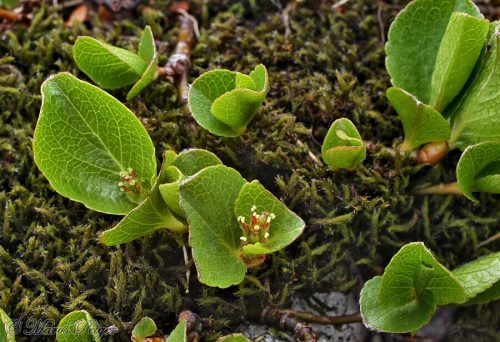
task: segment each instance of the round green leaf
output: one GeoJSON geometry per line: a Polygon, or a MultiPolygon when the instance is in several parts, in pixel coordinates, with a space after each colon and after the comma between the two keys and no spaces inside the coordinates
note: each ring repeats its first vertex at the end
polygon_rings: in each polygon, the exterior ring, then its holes
{"type": "Polygon", "coordinates": [[[39,119],[35,130],[33,146],[35,162],[57,192],[73,200],[83,203],[90,209],[112,214],[125,214],[135,207],[148,193],[156,173],[156,163],[154,147],[148,133],[131,111],[117,100],[102,90],[67,73],[61,73],[47,79],[42,86],[42,105],[39,119]],[[126,172],[131,168],[136,175],[139,186],[138,194],[120,191],[121,172],[126,172]]]}
{"type": "Polygon", "coordinates": [[[135,326],[132,332],[132,341],[135,342],[140,342],[144,341],[147,337],[152,335],[156,332],[157,328],[155,321],[148,317],[143,317],[135,326]]]}
{"type": "Polygon", "coordinates": [[[472,191],[478,191],[496,193],[500,193],[500,171],[498,163],[500,160],[500,142],[486,142],[471,146],[465,149],[457,165],[456,171],[457,181],[460,189],[468,199],[478,203],[478,199],[472,194],[472,191]]]}
{"type": "MultiPolygon", "coordinates": [[[[264,211],[275,216],[271,221],[267,230],[269,237],[265,242],[246,245],[242,247],[245,254],[269,254],[281,249],[289,245],[302,234],[305,224],[301,218],[291,211],[279,200],[256,180],[245,184],[241,189],[235,204],[234,211],[235,217],[245,217],[247,223],[251,221],[251,209],[254,205],[257,215],[264,211]]],[[[240,227],[240,236],[244,234],[240,227]]]]}
{"type": "Polygon", "coordinates": [[[324,140],[322,147],[322,157],[326,164],[333,170],[347,168],[352,168],[362,163],[366,157],[366,149],[363,141],[355,125],[348,118],[341,118],[333,122],[324,140]]]}
{"type": "Polygon", "coordinates": [[[65,316],[60,322],[57,328],[56,335],[57,342],[100,342],[100,336],[95,322],[88,312],[84,310],[80,311],[74,311],[65,316]]]}
{"type": "Polygon", "coordinates": [[[11,342],[15,342],[15,336],[14,325],[12,321],[8,315],[1,309],[0,310],[0,341],[11,342]]]}
{"type": "Polygon", "coordinates": [[[209,166],[218,165],[222,163],[218,157],[214,154],[206,150],[192,148],[194,149],[188,149],[183,151],[177,156],[173,162],[173,166],[177,167],[183,174],[187,176],[191,176],[205,168],[209,166]]]}
{"type": "Polygon", "coordinates": [[[241,188],[247,181],[235,170],[222,165],[218,165],[205,168],[183,182],[180,187],[180,205],[186,215],[189,225],[189,238],[194,260],[198,271],[199,281],[207,285],[225,288],[240,283],[243,279],[246,272],[246,267],[240,256],[240,229],[234,214],[234,207],[241,188]]]}
{"type": "Polygon", "coordinates": [[[216,135],[230,137],[234,137],[240,135],[248,123],[254,116],[262,104],[268,91],[269,84],[267,70],[263,65],[259,65],[247,76],[231,71],[218,69],[203,74],[194,81],[190,89],[188,99],[190,109],[196,121],[204,128],[216,135]]]}
{"type": "Polygon", "coordinates": [[[360,309],[364,324],[368,328],[374,330],[395,333],[400,333],[413,332],[417,330],[428,322],[435,311],[436,305],[431,301],[419,300],[421,301],[413,300],[403,305],[391,305],[391,303],[383,303],[378,297],[382,280],[382,276],[376,276],[365,283],[361,292],[360,299],[360,309]]]}

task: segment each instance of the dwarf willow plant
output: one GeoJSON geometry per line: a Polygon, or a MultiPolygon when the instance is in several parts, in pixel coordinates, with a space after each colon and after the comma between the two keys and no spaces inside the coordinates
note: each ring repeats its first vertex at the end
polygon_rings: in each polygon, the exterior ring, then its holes
{"type": "Polygon", "coordinates": [[[445,0],[437,2],[428,0],[414,0],[397,17],[390,28],[386,48],[386,64],[393,86],[388,92],[388,99],[401,117],[405,138],[401,149],[411,151],[428,142],[447,141],[451,148],[463,149],[469,145],[490,139],[487,132],[497,132],[499,125],[484,118],[499,116],[498,97],[493,95],[500,93],[498,85],[499,74],[495,67],[498,56],[498,23],[488,23],[471,0],[445,0]],[[464,108],[465,103],[469,104],[468,108],[464,108]]]}
{"type": "Polygon", "coordinates": [[[267,71],[264,65],[260,64],[248,75],[223,69],[217,69],[204,73],[193,82],[189,91],[188,100],[191,112],[198,124],[213,134],[226,137],[235,137],[241,134],[260,108],[266,96],[269,86],[269,80],[267,71]]]}
{"type": "Polygon", "coordinates": [[[364,324],[369,328],[379,331],[398,333],[415,332],[429,321],[438,306],[449,305],[466,305],[483,303],[500,298],[500,252],[490,254],[450,271],[436,260],[428,249],[420,242],[404,245],[387,266],[382,276],[377,276],[366,282],[361,292],[360,307],[364,324]]]}
{"type": "Polygon", "coordinates": [[[109,246],[129,242],[159,229],[167,229],[176,233],[186,232],[189,224],[189,238],[200,281],[211,286],[227,287],[242,281],[247,269],[262,262],[265,255],[285,247],[302,233],[304,222],[256,181],[249,183],[235,170],[224,166],[214,154],[204,150],[190,149],[177,154],[171,150],[166,152],[158,175],[154,147],[148,134],[135,115],[117,100],[102,90],[67,73],[61,73],[46,80],[42,86],[42,107],[34,135],[33,147],[35,162],[57,192],[94,210],[110,214],[125,215],[117,225],[101,234],[100,241],[109,246]]]}
{"type": "Polygon", "coordinates": [[[324,140],[321,151],[323,160],[332,170],[341,169],[351,169],[362,163],[366,157],[366,148],[362,139],[355,125],[348,118],[342,118],[333,122],[324,140]]]}
{"type": "Polygon", "coordinates": [[[12,321],[8,315],[1,309],[0,310],[0,341],[11,342],[15,342],[15,336],[14,325],[12,321]]]}
{"type": "Polygon", "coordinates": [[[132,331],[132,335],[131,338],[133,342],[144,342],[148,341],[148,337],[153,335],[157,331],[157,327],[155,323],[151,318],[147,317],[143,317],[134,327],[132,331]]]}
{"type": "Polygon", "coordinates": [[[141,37],[137,54],[121,48],[116,47],[87,36],[78,37],[73,47],[73,56],[78,67],[94,82],[102,88],[107,89],[117,89],[134,84],[128,93],[126,99],[130,100],[137,96],[155,77],[158,63],[158,59],[152,31],[150,27],[146,26],[141,37]]]}

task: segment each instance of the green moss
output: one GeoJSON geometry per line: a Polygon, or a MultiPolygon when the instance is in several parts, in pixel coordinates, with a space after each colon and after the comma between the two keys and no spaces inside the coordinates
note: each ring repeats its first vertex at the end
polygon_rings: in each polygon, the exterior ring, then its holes
{"type": "MultiPolygon", "coordinates": [[[[400,246],[409,241],[424,241],[447,267],[451,267],[487,252],[487,248],[477,249],[477,243],[494,234],[500,218],[500,202],[485,194],[480,207],[460,198],[412,196],[414,187],[453,180],[458,154],[452,153],[442,164],[432,167],[414,167],[409,160],[387,156],[379,146],[396,146],[401,140],[401,127],[396,114],[390,109],[384,95],[389,82],[384,66],[383,44],[380,40],[377,3],[372,1],[350,1],[343,12],[331,10],[328,4],[316,12],[302,5],[291,13],[290,35],[286,37],[280,9],[271,1],[252,2],[213,1],[209,7],[203,7],[203,1],[194,2],[194,12],[202,21],[202,37],[193,52],[190,81],[208,69],[221,67],[246,72],[260,62],[269,67],[271,89],[264,105],[241,138],[225,139],[207,134],[177,103],[175,87],[159,79],[127,106],[138,115],[152,137],[159,157],[165,149],[206,148],[217,154],[227,165],[237,168],[248,180],[258,179],[306,221],[307,227],[301,239],[285,250],[269,257],[264,267],[252,270],[241,285],[227,290],[206,288],[191,277],[190,293],[186,294],[185,267],[178,241],[165,231],[118,248],[106,248],[97,241],[98,233],[112,226],[118,218],[93,212],[56,194],[34,165],[31,147],[32,136],[40,105],[39,87],[46,77],[60,71],[68,71],[85,79],[72,60],[71,46],[78,35],[91,35],[122,47],[135,49],[143,26],[150,23],[156,39],[165,42],[160,45],[160,66],[165,63],[176,40],[177,27],[174,17],[137,15],[131,19],[119,21],[109,30],[94,15],[91,30],[80,24],[66,30],[58,12],[48,6],[38,10],[29,28],[18,23],[0,39],[0,70],[0,304],[12,317],[26,320],[30,317],[53,319],[56,323],[69,311],[79,308],[86,309],[104,326],[114,325],[120,329],[114,340],[126,340],[127,322],[137,322],[144,314],[153,318],[162,332],[168,332],[175,326],[176,316],[182,309],[192,309],[202,317],[204,326],[203,336],[209,340],[244,317],[247,306],[257,300],[287,306],[295,295],[307,297],[313,292],[338,290],[358,292],[364,281],[380,271],[400,246]],[[377,142],[363,165],[355,172],[331,172],[320,160],[321,142],[332,121],[345,116],[355,123],[364,139],[377,142]]],[[[469,340],[479,336],[494,336],[498,318],[493,305],[459,310],[459,320],[465,324],[448,334],[450,340],[457,336],[469,340]]],[[[386,9],[381,13],[386,29],[396,12],[386,9]]],[[[157,1],[156,8],[165,13],[170,1],[157,1]]],[[[123,89],[112,93],[123,101],[127,92],[123,89]]]]}

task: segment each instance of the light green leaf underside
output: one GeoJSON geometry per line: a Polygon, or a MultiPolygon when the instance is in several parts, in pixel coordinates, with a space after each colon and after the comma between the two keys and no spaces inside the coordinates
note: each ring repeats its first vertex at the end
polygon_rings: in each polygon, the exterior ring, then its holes
{"type": "Polygon", "coordinates": [[[495,252],[479,258],[455,269],[452,273],[457,278],[464,288],[468,299],[472,298],[490,288],[500,280],[500,252],[495,252]]]}
{"type": "Polygon", "coordinates": [[[450,111],[451,124],[452,130],[450,141],[450,148],[458,148],[462,150],[471,145],[487,141],[500,141],[500,35],[498,32],[500,28],[500,24],[497,24],[496,30],[489,41],[489,47],[482,57],[474,78],[470,83],[460,102],[457,103],[450,111]]]}
{"type": "Polygon", "coordinates": [[[151,181],[156,173],[156,164],[154,147],[148,133],[131,111],[117,100],[102,90],[67,73],[60,73],[46,80],[42,86],[42,105],[39,119],[35,130],[33,146],[35,162],[57,192],[73,200],[83,203],[90,209],[112,214],[125,214],[135,207],[140,198],[145,196],[152,185],[151,181]],[[142,190],[139,198],[134,198],[119,190],[118,184],[121,180],[119,173],[131,167],[139,178],[142,190]]]}
{"type": "Polygon", "coordinates": [[[500,191],[498,179],[498,174],[489,173],[496,170],[500,161],[500,142],[486,142],[470,146],[463,152],[457,165],[456,171],[457,181],[460,189],[469,200],[476,202],[479,200],[474,196],[472,192],[478,190],[476,185],[480,185],[480,191],[496,193],[500,191]],[[494,167],[489,168],[490,164],[494,167]]]}
{"type": "Polygon", "coordinates": [[[182,183],[180,189],[180,205],[186,214],[189,225],[190,234],[189,238],[195,263],[198,271],[199,281],[207,285],[225,288],[240,283],[243,279],[246,272],[246,267],[239,255],[240,235],[240,229],[234,214],[234,206],[241,188],[246,182],[236,170],[221,165],[207,167],[182,183]]]}
{"type": "Polygon", "coordinates": [[[126,100],[129,101],[136,97],[150,82],[154,80],[158,66],[158,59],[155,45],[154,40],[150,26],[146,26],[142,35],[141,40],[139,46],[139,56],[145,60],[148,64],[145,70],[138,81],[136,82],[127,95],[126,100]]]}
{"type": "Polygon", "coordinates": [[[426,143],[440,141],[445,141],[449,139],[450,135],[450,126],[444,117],[438,112],[429,106],[421,102],[415,97],[402,89],[393,87],[387,91],[387,98],[398,114],[402,123],[405,137],[402,149],[409,151],[413,150],[426,143]]]}
{"type": "MultiPolygon", "coordinates": [[[[259,214],[263,211],[270,213],[274,213],[276,217],[271,221],[268,232],[270,236],[266,242],[258,246],[254,249],[253,245],[248,245],[243,247],[244,254],[266,254],[274,252],[283,248],[290,244],[302,234],[305,224],[301,218],[291,211],[279,200],[271,193],[262,186],[257,180],[247,183],[241,188],[235,204],[234,211],[235,218],[241,216],[246,217],[246,222],[250,222],[250,215],[252,206],[256,206],[256,213],[259,214]]],[[[240,232],[241,236],[241,228],[238,228],[240,232]]]]}
{"type": "Polygon", "coordinates": [[[153,189],[145,200],[136,208],[127,215],[113,228],[102,233],[100,237],[101,242],[109,246],[116,245],[129,242],[149,234],[158,229],[168,229],[174,232],[183,232],[187,229],[184,224],[175,218],[163,199],[158,187],[169,179],[168,166],[164,163],[153,189]]]}
{"type": "Polygon", "coordinates": [[[496,282],[496,283],[486,290],[480,293],[468,301],[463,304],[464,305],[476,305],[483,304],[500,299],[500,281],[496,282]]]}
{"type": "Polygon", "coordinates": [[[452,303],[458,303],[465,300],[465,293],[462,286],[445,267],[438,263],[423,243],[409,243],[401,248],[399,252],[393,257],[385,270],[380,288],[379,299],[380,303],[390,304],[394,306],[404,305],[420,297],[437,305],[444,305],[452,303]],[[425,270],[431,271],[426,273],[425,270]]]}
{"type": "Polygon", "coordinates": [[[65,316],[59,323],[56,334],[56,338],[58,342],[100,342],[100,338],[95,321],[93,319],[88,312],[83,310],[81,311],[74,311],[65,316]]]}
{"type": "Polygon", "coordinates": [[[414,95],[421,101],[425,103],[430,103],[432,78],[441,43],[453,11],[465,12],[473,16],[480,17],[478,10],[470,0],[415,0],[399,13],[389,30],[388,39],[386,46],[386,66],[391,78],[392,84],[414,95]]]}
{"type": "Polygon", "coordinates": [[[233,335],[229,335],[221,337],[216,341],[218,342],[250,342],[252,341],[242,334],[231,334],[233,335]]]}
{"type": "Polygon", "coordinates": [[[106,89],[118,89],[137,82],[148,66],[148,62],[133,52],[110,45],[90,37],[79,37],[76,41],[73,50],[73,55],[76,63],[81,70],[99,86],[106,89]]]}
{"type": "Polygon", "coordinates": [[[14,327],[13,323],[9,316],[1,309],[0,310],[0,341],[11,342],[15,342],[15,338],[14,327]]]}
{"type": "Polygon", "coordinates": [[[360,309],[364,325],[373,330],[397,333],[414,332],[429,321],[435,310],[435,305],[432,301],[420,300],[421,301],[413,300],[400,306],[384,305],[378,300],[378,295],[382,281],[382,276],[376,276],[365,283],[361,292],[360,301],[360,309]]]}
{"type": "Polygon", "coordinates": [[[221,160],[214,154],[208,151],[200,149],[188,149],[183,151],[177,156],[173,162],[173,166],[177,167],[184,175],[189,176],[193,175],[198,172],[207,167],[215,165],[222,164],[221,160]]]}
{"type": "Polygon", "coordinates": [[[250,73],[249,77],[238,73],[226,70],[213,70],[203,74],[194,81],[190,89],[188,99],[190,109],[195,120],[204,128],[213,134],[228,137],[232,137],[239,136],[249,122],[262,104],[267,93],[269,83],[268,78],[267,71],[263,65],[259,65],[250,73]]]}
{"type": "Polygon", "coordinates": [[[464,86],[471,73],[485,43],[486,36],[489,28],[488,20],[476,18],[464,13],[453,12],[451,16],[438,53],[434,71],[432,77],[430,98],[429,106],[440,112],[454,99],[464,86]]]}
{"type": "Polygon", "coordinates": [[[151,318],[147,317],[143,317],[135,326],[132,332],[132,341],[135,342],[140,342],[144,341],[145,338],[152,335],[156,332],[157,328],[157,327],[155,323],[151,318]]]}
{"type": "Polygon", "coordinates": [[[167,339],[166,342],[187,342],[186,339],[186,333],[187,335],[186,326],[186,321],[184,320],[180,320],[176,327],[167,339]]]}
{"type": "Polygon", "coordinates": [[[366,157],[366,149],[359,133],[354,124],[348,118],[341,118],[333,122],[324,140],[322,147],[322,157],[326,164],[332,169],[352,168],[362,163],[366,157]]]}

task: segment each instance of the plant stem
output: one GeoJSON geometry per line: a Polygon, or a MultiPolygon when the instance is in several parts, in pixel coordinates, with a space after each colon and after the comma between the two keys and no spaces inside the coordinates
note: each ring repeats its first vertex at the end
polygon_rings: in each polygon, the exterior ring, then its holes
{"type": "Polygon", "coordinates": [[[462,192],[459,188],[457,182],[451,182],[453,183],[442,184],[431,186],[417,190],[415,193],[421,195],[433,194],[444,195],[450,195],[463,196],[462,192]]]}
{"type": "Polygon", "coordinates": [[[353,314],[341,316],[325,316],[315,315],[311,313],[307,312],[298,311],[292,310],[283,310],[282,312],[287,314],[290,316],[300,319],[305,322],[317,324],[330,325],[342,325],[347,324],[358,323],[362,322],[362,319],[360,313],[353,314]]]}
{"type": "Polygon", "coordinates": [[[496,240],[500,239],[500,233],[498,233],[494,235],[485,240],[478,244],[478,248],[482,247],[496,240]]]}
{"type": "Polygon", "coordinates": [[[433,142],[426,145],[421,148],[418,152],[416,160],[420,164],[434,164],[441,160],[447,154],[449,150],[448,144],[445,140],[440,142],[433,142]]]}
{"type": "Polygon", "coordinates": [[[269,325],[273,325],[286,330],[294,333],[295,337],[300,341],[305,342],[317,342],[317,338],[312,330],[310,326],[301,322],[287,313],[278,309],[274,309],[267,306],[262,312],[261,317],[261,321],[269,325]]]}
{"type": "Polygon", "coordinates": [[[180,26],[178,40],[173,54],[171,55],[164,68],[160,68],[158,72],[160,76],[165,75],[170,82],[176,83],[178,90],[178,97],[179,103],[183,104],[187,103],[188,92],[189,90],[187,80],[189,71],[191,64],[190,58],[191,50],[195,42],[195,34],[197,31],[197,23],[195,18],[190,15],[183,9],[178,9],[176,12],[180,26]]]}

